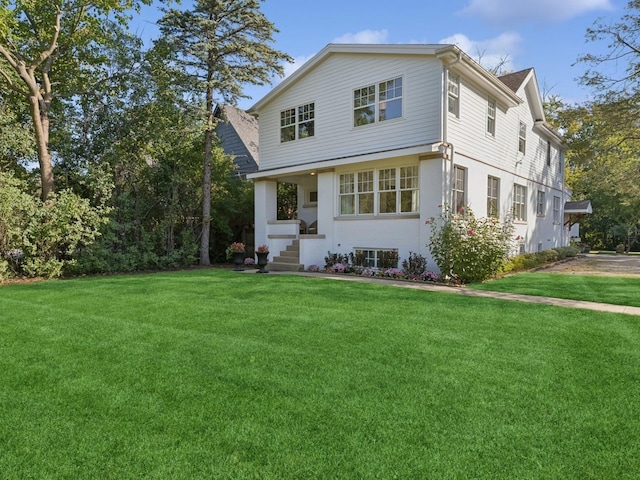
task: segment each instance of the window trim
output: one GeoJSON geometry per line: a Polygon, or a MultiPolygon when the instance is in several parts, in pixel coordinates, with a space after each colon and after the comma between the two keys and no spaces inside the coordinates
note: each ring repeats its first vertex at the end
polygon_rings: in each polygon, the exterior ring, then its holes
{"type": "Polygon", "coordinates": [[[554,195],[553,198],[553,223],[556,224],[560,224],[560,215],[561,211],[560,208],[561,202],[561,198],[558,196],[554,195]]]}
{"type": "Polygon", "coordinates": [[[460,118],[460,76],[456,74],[449,73],[447,77],[447,91],[448,105],[447,107],[448,113],[453,115],[457,118],[460,118]]]}
{"type": "Polygon", "coordinates": [[[366,263],[363,267],[377,270],[383,268],[383,267],[378,264],[382,261],[381,254],[386,252],[394,254],[396,258],[395,267],[390,268],[398,268],[399,259],[398,254],[398,248],[376,248],[356,247],[352,250],[356,256],[358,256],[365,252],[365,263],[366,263]]]}
{"type": "Polygon", "coordinates": [[[524,155],[526,155],[526,137],[527,127],[525,123],[521,121],[519,122],[518,141],[518,151],[524,155]]]}
{"type": "Polygon", "coordinates": [[[487,217],[491,217],[500,218],[500,178],[488,174],[487,181],[487,217]],[[495,192],[492,191],[492,181],[495,181],[495,192]],[[495,201],[495,212],[492,212],[492,205],[495,201]],[[493,193],[496,196],[492,196],[493,193]]]}
{"type": "Polygon", "coordinates": [[[307,138],[311,138],[315,137],[315,123],[316,119],[315,112],[315,101],[280,110],[280,144],[301,140],[307,138]],[[306,124],[311,124],[311,135],[301,136],[301,127],[306,124]],[[285,140],[283,134],[283,129],[293,127],[293,137],[285,140]],[[289,120],[289,123],[283,124],[284,120],[289,120]],[[292,111],[294,115],[290,115],[292,111]]]}
{"type": "Polygon", "coordinates": [[[382,218],[396,216],[407,216],[419,213],[419,165],[406,165],[346,172],[338,174],[338,198],[337,215],[341,217],[374,216],[382,218]],[[395,211],[381,212],[381,194],[390,192],[395,194],[395,211]],[[373,195],[373,211],[362,213],[360,207],[360,194],[373,195]],[[364,192],[360,192],[361,183],[360,178],[363,173],[371,174],[373,188],[364,192]],[[388,189],[381,189],[381,182],[385,180],[381,178],[381,171],[393,171],[393,176],[388,179],[394,188],[388,189]],[[353,197],[353,213],[342,213],[342,198],[347,196],[353,197]],[[404,192],[414,192],[411,197],[413,210],[409,211],[403,211],[403,196],[404,192]],[[348,183],[343,183],[343,177],[351,175],[350,192],[343,192],[344,187],[348,183]],[[415,173],[403,177],[403,173],[415,173]],[[410,181],[410,185],[408,187],[406,181],[410,181]],[[413,172],[408,172],[409,168],[413,172]]]}
{"type": "Polygon", "coordinates": [[[404,114],[404,75],[397,76],[352,89],[352,113],[353,111],[352,124],[353,128],[382,123],[388,121],[403,118],[404,114]],[[388,118],[382,118],[382,112],[388,112],[387,108],[380,108],[383,103],[399,102],[400,106],[400,111],[399,115],[388,118]],[[360,110],[370,109],[374,107],[370,114],[367,114],[367,122],[358,124],[356,121],[356,112],[360,110]],[[384,93],[393,91],[394,95],[398,93],[400,94],[389,98],[382,98],[382,88],[383,84],[385,87],[384,93]],[[390,89],[387,88],[391,82],[395,85],[390,89]],[[362,103],[364,98],[367,103],[362,103]],[[366,90],[365,94],[362,93],[366,90]]]}
{"type": "Polygon", "coordinates": [[[487,116],[486,133],[491,136],[495,138],[496,134],[496,127],[497,105],[496,100],[491,97],[488,97],[487,106],[487,116]]]}
{"type": "Polygon", "coordinates": [[[451,187],[452,207],[455,212],[459,212],[460,208],[464,207],[467,203],[467,168],[458,165],[454,165],[453,176],[453,183],[451,187]],[[462,176],[462,184],[461,188],[458,188],[459,184],[458,172],[461,172],[462,176]],[[459,202],[458,195],[461,194],[462,196],[461,202],[459,202]]]}
{"type": "Polygon", "coordinates": [[[544,191],[543,190],[539,190],[537,191],[536,202],[536,215],[539,217],[544,217],[546,214],[546,195],[544,191]]]}
{"type": "Polygon", "coordinates": [[[526,186],[514,183],[513,192],[513,197],[512,210],[513,220],[519,222],[527,222],[527,194],[528,194],[526,186]]]}

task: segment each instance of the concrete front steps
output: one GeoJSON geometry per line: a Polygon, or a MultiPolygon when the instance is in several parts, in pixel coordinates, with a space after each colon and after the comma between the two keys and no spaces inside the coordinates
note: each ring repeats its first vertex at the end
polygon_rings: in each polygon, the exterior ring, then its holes
{"type": "Polygon", "coordinates": [[[286,250],[280,252],[279,256],[274,256],[271,262],[267,266],[267,270],[278,271],[304,271],[304,265],[300,264],[299,253],[299,240],[295,239],[293,243],[287,246],[286,250]]]}

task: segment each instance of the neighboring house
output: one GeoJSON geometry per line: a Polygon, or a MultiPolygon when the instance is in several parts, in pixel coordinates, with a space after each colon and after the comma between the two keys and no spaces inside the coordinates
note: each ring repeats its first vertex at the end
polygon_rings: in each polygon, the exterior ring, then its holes
{"type": "Polygon", "coordinates": [[[255,117],[240,109],[229,105],[219,105],[215,107],[214,116],[220,120],[216,127],[216,133],[223,149],[226,154],[232,157],[238,173],[244,178],[247,174],[257,172],[259,163],[258,142],[258,122],[255,117]]]}
{"type": "Polygon", "coordinates": [[[458,207],[469,204],[477,217],[493,215],[514,217],[515,235],[522,239],[518,250],[530,252],[569,244],[569,236],[564,217],[564,205],[567,198],[563,177],[564,157],[562,138],[547,124],[536,77],[533,68],[498,78],[453,45],[362,45],[330,44],[253,106],[250,111],[258,115],[260,123],[260,166],[258,172],[247,176],[255,181],[255,215],[256,243],[268,243],[274,256],[270,269],[288,268],[281,264],[296,256],[294,268],[316,264],[322,267],[327,252],[363,252],[371,266],[377,266],[382,251],[396,251],[401,261],[415,251],[429,258],[429,217],[437,216],[443,203],[458,207]],[[298,220],[277,221],[277,181],[297,183],[299,196],[298,220]],[[281,256],[277,251],[290,250],[281,256]]]}

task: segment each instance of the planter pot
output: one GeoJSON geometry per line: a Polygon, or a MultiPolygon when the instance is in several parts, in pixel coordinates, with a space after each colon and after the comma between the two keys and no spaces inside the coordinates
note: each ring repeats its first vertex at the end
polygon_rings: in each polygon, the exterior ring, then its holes
{"type": "Polygon", "coordinates": [[[259,269],[257,273],[268,273],[268,272],[265,268],[268,263],[268,258],[269,252],[256,252],[256,253],[258,259],[257,264],[259,267],[259,269]]]}
{"type": "Polygon", "coordinates": [[[233,252],[233,262],[235,265],[234,271],[244,271],[243,265],[244,261],[245,253],[243,252],[233,252]]]}

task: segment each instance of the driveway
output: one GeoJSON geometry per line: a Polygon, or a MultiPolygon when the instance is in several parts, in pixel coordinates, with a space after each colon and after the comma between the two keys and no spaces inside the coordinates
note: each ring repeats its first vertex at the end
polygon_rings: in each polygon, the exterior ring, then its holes
{"type": "Polygon", "coordinates": [[[576,258],[541,269],[540,272],[552,272],[568,274],[611,275],[624,276],[640,276],[640,255],[621,255],[599,254],[582,254],[576,258]]]}

